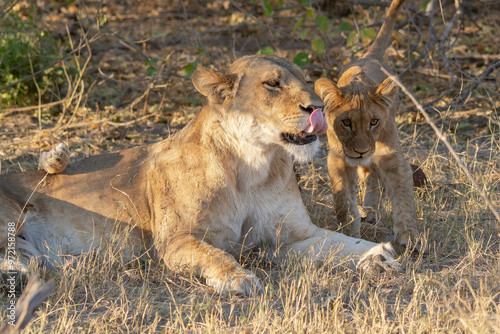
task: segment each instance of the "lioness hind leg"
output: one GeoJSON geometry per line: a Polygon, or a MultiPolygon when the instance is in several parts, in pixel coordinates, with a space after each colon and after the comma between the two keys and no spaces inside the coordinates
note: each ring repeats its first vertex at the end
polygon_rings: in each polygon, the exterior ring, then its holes
{"type": "Polygon", "coordinates": [[[61,143],[47,152],[45,151],[41,153],[40,160],[40,165],[47,173],[52,174],[60,173],[65,170],[70,160],[70,153],[68,149],[64,146],[65,145],[61,143]]]}
{"type": "Polygon", "coordinates": [[[0,261],[0,271],[11,272],[13,271],[23,273],[27,273],[29,264],[33,261],[34,264],[38,266],[44,264],[43,256],[32,243],[18,236],[10,238],[9,239],[8,247],[5,248],[5,256],[0,261]]]}

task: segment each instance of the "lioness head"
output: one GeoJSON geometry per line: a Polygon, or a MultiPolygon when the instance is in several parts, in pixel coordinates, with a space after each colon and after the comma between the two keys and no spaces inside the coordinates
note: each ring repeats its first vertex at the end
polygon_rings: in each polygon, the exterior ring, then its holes
{"type": "Polygon", "coordinates": [[[321,97],[326,104],[325,108],[327,120],[329,127],[329,143],[331,148],[343,152],[347,163],[353,166],[359,165],[366,166],[370,163],[371,156],[375,153],[376,143],[390,113],[390,109],[398,93],[398,88],[389,77],[377,86],[368,78],[364,76],[363,81],[353,80],[344,85],[339,87],[329,80],[323,78],[318,80],[315,85],[315,90],[321,97]]]}
{"type": "Polygon", "coordinates": [[[193,83],[197,90],[208,98],[208,105],[224,115],[237,130],[238,137],[261,147],[272,145],[281,145],[299,161],[305,161],[311,159],[319,147],[317,134],[326,133],[327,125],[323,110],[324,103],[308,84],[308,80],[302,70],[282,57],[266,55],[259,56],[248,56],[241,58],[232,64],[225,75],[214,71],[204,70],[196,70],[193,74],[193,83]]]}

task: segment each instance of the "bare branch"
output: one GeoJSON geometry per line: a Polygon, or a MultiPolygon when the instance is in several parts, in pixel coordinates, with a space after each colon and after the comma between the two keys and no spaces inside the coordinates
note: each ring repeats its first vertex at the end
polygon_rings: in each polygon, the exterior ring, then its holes
{"type": "MultiPolygon", "coordinates": [[[[341,2],[346,2],[354,4],[359,4],[371,6],[389,7],[391,5],[391,1],[383,1],[363,0],[341,0],[341,2]]],[[[403,8],[410,10],[416,13],[422,13],[423,11],[419,8],[415,6],[408,4],[404,3],[406,4],[403,4],[403,8]]]]}
{"type": "Polygon", "coordinates": [[[426,112],[422,106],[417,100],[406,88],[397,77],[388,72],[388,71],[381,67],[381,70],[397,84],[401,89],[412,101],[424,117],[426,121],[431,127],[437,136],[445,145],[449,151],[452,156],[459,166],[464,172],[474,188],[476,189],[485,202],[486,204],[497,220],[500,225],[500,215],[488,197],[486,193],[478,184],[466,166],[462,161],[449,142],[446,137],[439,129],[433,121],[429,114],[426,112]]]}

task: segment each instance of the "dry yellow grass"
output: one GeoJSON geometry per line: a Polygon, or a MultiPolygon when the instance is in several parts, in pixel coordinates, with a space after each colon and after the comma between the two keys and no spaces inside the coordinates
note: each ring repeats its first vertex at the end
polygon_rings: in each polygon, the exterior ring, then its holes
{"type": "MultiPolygon", "coordinates": [[[[55,293],[40,307],[25,333],[325,333],[500,333],[500,225],[446,148],[416,112],[410,110],[398,116],[401,138],[408,161],[421,166],[428,178],[428,186],[415,190],[419,227],[426,235],[429,251],[427,255],[401,254],[404,273],[369,278],[326,261],[319,266],[299,258],[286,266],[271,265],[256,253],[242,254],[241,263],[257,274],[265,286],[262,296],[246,298],[228,294],[219,295],[205,286],[198,277],[171,273],[163,264],[141,260],[124,263],[120,256],[119,244],[111,237],[107,251],[85,255],[63,264],[53,271],[32,267],[30,274],[55,283],[55,293]]],[[[82,53],[77,60],[83,65],[91,58],[94,70],[80,68],[79,77],[89,78],[86,86],[81,86],[78,77],[67,77],[75,90],[62,113],[60,109],[52,116],[53,107],[37,110],[0,113],[0,156],[2,173],[36,168],[39,152],[63,140],[74,153],[72,159],[155,141],[175,131],[193,117],[201,100],[189,84],[179,79],[132,75],[133,71],[145,61],[125,47],[111,54],[106,49],[112,38],[106,35],[91,54],[82,53]],[[100,75],[97,67],[107,76],[117,73],[113,79],[100,75]]],[[[498,79],[484,82],[474,93],[473,102],[433,113],[433,117],[481,187],[488,195],[494,206],[500,209],[500,140],[498,102],[498,79]]],[[[335,228],[330,187],[326,164],[327,146],[324,142],[322,152],[311,164],[300,166],[302,195],[314,222],[320,225],[335,228]]],[[[181,35],[195,31],[202,40],[203,21],[195,15],[184,19],[182,7],[158,2],[168,10],[175,7],[178,25],[158,22],[159,14],[148,15],[150,8],[134,8],[145,17],[138,30],[127,24],[120,32],[136,40],[146,36],[159,23],[166,32],[179,30],[181,35]]],[[[449,74],[434,59],[404,79],[403,83],[423,101],[432,101],[450,82],[442,77],[449,74]],[[437,75],[429,78],[429,70],[437,75]]],[[[196,59],[197,43],[188,40],[188,47],[154,50],[147,54],[168,60],[164,68],[181,73],[184,65],[196,59]]],[[[238,54],[235,50],[204,45],[211,52],[199,57],[201,66],[216,65],[223,69],[228,61],[238,54]]],[[[496,22],[494,11],[482,18],[484,26],[478,33],[475,26],[466,22],[466,27],[482,38],[492,40],[490,47],[498,49],[498,27],[487,23],[496,22]]],[[[120,25],[118,18],[137,22],[138,18],[125,16],[127,7],[115,11],[110,5],[107,9],[110,30],[120,25]]],[[[222,25],[238,22],[238,9],[225,17],[223,2],[217,2],[222,25]]],[[[477,40],[452,30],[452,34],[463,44],[480,51],[477,40]]],[[[381,220],[381,227],[390,226],[387,204],[381,220]]],[[[6,316],[6,299],[2,298],[0,308],[2,319],[6,316]]],[[[336,46],[340,56],[352,53],[343,46],[336,46]]],[[[258,16],[267,25],[286,24],[258,16]]],[[[404,110],[409,110],[414,105],[403,97],[404,110]]],[[[403,61],[399,58],[390,66],[404,68],[403,61]]],[[[367,9],[379,21],[382,15],[374,9],[367,9]]],[[[416,39],[414,30],[404,37],[412,42],[416,39]]],[[[328,58],[320,58],[317,62],[329,68],[328,58]]],[[[437,22],[435,28],[441,33],[446,24],[437,22]]],[[[437,107],[454,99],[452,92],[437,107]]],[[[281,54],[293,58],[285,49],[281,54]]]]}

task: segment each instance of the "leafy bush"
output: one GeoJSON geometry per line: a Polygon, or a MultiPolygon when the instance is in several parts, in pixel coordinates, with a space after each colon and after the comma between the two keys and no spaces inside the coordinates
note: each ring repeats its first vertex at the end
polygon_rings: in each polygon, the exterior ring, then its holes
{"type": "MultiPolygon", "coordinates": [[[[12,11],[3,18],[1,26],[3,31],[0,35],[0,88],[4,87],[39,71],[57,61],[61,56],[61,41],[54,38],[46,31],[41,31],[35,25],[35,19],[31,11],[27,14],[12,11]]],[[[9,105],[16,106],[31,104],[33,100],[37,100],[38,94],[34,81],[36,81],[40,89],[40,94],[45,94],[53,87],[64,82],[64,76],[63,69],[57,65],[49,68],[38,75],[0,92],[0,100],[3,106],[9,105]]]]}

